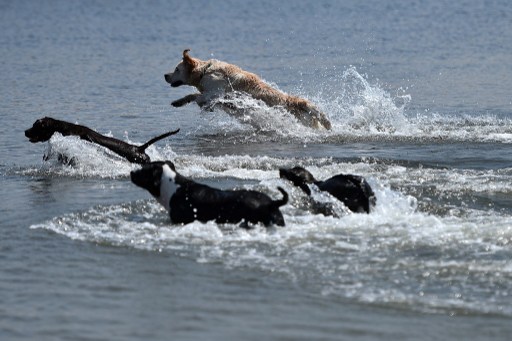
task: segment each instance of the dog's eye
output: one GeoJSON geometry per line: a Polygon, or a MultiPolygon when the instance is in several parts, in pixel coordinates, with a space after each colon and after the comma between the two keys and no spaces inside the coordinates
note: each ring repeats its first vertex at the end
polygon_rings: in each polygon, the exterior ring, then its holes
{"type": "Polygon", "coordinates": [[[176,66],[175,72],[179,72],[178,66],[177,68],[176,66]]]}

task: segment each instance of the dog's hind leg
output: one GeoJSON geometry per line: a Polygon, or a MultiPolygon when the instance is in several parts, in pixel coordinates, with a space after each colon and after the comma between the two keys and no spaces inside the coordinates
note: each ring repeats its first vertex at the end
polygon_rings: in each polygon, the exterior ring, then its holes
{"type": "Polygon", "coordinates": [[[190,94],[180,99],[176,100],[171,103],[172,106],[176,107],[180,107],[189,103],[197,100],[197,98],[202,94],[198,93],[193,93],[195,94],[190,94]]]}
{"type": "Polygon", "coordinates": [[[331,130],[331,123],[327,118],[324,113],[320,112],[317,108],[310,108],[306,107],[299,110],[295,108],[288,108],[291,113],[304,125],[316,129],[322,129],[331,130]]]}

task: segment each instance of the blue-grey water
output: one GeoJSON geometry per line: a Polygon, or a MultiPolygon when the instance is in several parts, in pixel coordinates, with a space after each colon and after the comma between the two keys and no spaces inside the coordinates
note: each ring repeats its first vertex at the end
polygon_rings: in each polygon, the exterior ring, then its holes
{"type": "MultiPolygon", "coordinates": [[[[509,340],[512,330],[512,5],[508,0],[426,1],[0,1],[0,182],[0,340],[509,340]],[[31,144],[23,133],[36,119],[46,116],[79,123],[135,144],[168,130],[182,128],[180,133],[148,149],[152,159],[172,159],[181,174],[221,188],[255,188],[278,198],[277,185],[286,188],[293,200],[282,209],[287,225],[267,230],[261,226],[248,231],[213,223],[172,226],[164,210],[144,191],[130,183],[128,173],[136,167],[109,152],[75,138],[56,135],[47,143],[31,144]],[[173,69],[186,47],[194,57],[227,60],[255,73],[281,90],[308,98],[326,112],[333,124],[332,132],[316,132],[298,125],[287,113],[247,98],[232,99],[247,110],[236,119],[220,111],[203,113],[195,104],[173,109],[169,103],[195,89],[169,87],[162,75],[173,69]],[[350,214],[337,205],[341,219],[310,214],[302,193],[278,178],[278,167],[304,165],[320,180],[341,172],[364,175],[377,193],[377,206],[370,215],[350,214]],[[74,156],[78,163],[73,167],[58,164],[57,153],[74,156]]],[[[335,202],[317,192],[316,200],[335,202]]]]}

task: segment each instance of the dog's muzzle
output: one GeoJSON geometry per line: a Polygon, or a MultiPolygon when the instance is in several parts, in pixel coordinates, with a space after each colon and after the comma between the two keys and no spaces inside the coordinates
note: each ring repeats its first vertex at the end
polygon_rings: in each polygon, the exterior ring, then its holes
{"type": "Polygon", "coordinates": [[[170,84],[172,88],[173,87],[178,87],[184,84],[184,82],[180,80],[172,82],[172,74],[165,74],[164,77],[166,82],[170,84]]]}
{"type": "Polygon", "coordinates": [[[30,129],[25,130],[25,136],[30,139],[28,140],[32,143],[34,143],[42,141],[41,137],[36,135],[33,131],[31,127],[30,129]]]}

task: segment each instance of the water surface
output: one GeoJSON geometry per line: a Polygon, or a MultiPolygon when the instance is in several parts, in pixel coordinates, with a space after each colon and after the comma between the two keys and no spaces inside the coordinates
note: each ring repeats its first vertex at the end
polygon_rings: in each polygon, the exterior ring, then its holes
{"type": "Polygon", "coordinates": [[[323,340],[442,339],[508,340],[510,333],[512,274],[512,160],[509,151],[512,140],[511,5],[505,1],[415,1],[395,3],[343,1],[238,2],[130,2],[26,1],[0,2],[1,94],[0,176],[3,193],[0,251],[0,335],[7,340],[41,339],[124,340],[223,340],[230,339],[323,340]],[[251,188],[279,198],[278,185],[290,192],[291,203],[282,208],[287,226],[267,229],[259,226],[249,231],[213,223],[172,226],[164,210],[145,192],[129,182],[129,172],[137,168],[109,152],[75,138],[56,135],[46,144],[30,144],[22,132],[44,115],[81,124],[133,143],[141,143],[167,130],[181,128],[180,133],[148,149],[153,160],[172,159],[181,174],[220,188],[251,188]],[[227,60],[257,74],[281,90],[308,98],[326,112],[334,125],[330,132],[317,132],[301,126],[287,113],[242,96],[228,99],[245,108],[244,114],[234,118],[222,112],[203,112],[195,105],[174,109],[169,103],[194,89],[168,87],[162,75],[173,69],[186,47],[194,57],[227,60]],[[328,196],[314,192],[315,199],[333,204],[341,219],[312,214],[302,193],[278,177],[278,168],[303,165],[321,180],[342,172],[364,175],[377,195],[377,206],[370,215],[351,214],[328,196]],[[76,157],[77,165],[71,168],[57,162],[59,152],[76,157]]]}

